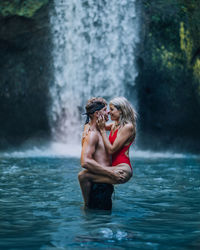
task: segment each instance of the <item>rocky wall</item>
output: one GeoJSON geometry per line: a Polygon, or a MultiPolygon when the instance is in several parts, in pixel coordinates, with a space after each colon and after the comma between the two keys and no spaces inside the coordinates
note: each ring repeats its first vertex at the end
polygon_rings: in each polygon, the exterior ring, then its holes
{"type": "Polygon", "coordinates": [[[51,41],[49,29],[49,12],[50,4],[48,0],[17,0],[11,1],[5,0],[0,2],[0,115],[1,119],[0,126],[0,148],[4,148],[17,145],[33,137],[43,138],[49,136],[50,130],[47,116],[49,103],[49,85],[52,81],[51,70],[51,41]]]}
{"type": "Polygon", "coordinates": [[[142,13],[141,18],[141,40],[138,61],[139,75],[137,79],[137,84],[139,115],[139,134],[138,145],[144,149],[166,150],[175,149],[179,151],[190,151],[199,152],[200,148],[200,83],[200,47],[199,43],[200,39],[200,2],[194,0],[190,1],[182,0],[153,0],[149,1],[142,1],[141,4],[142,13]]]}

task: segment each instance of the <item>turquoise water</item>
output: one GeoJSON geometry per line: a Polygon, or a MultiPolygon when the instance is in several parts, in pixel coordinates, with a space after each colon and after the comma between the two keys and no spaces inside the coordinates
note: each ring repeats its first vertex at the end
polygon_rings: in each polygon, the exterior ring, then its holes
{"type": "Polygon", "coordinates": [[[68,158],[36,157],[24,158],[2,157],[0,163],[0,249],[73,249],[102,249],[106,248],[117,249],[200,249],[200,158],[196,157],[170,158],[135,158],[132,162],[134,166],[134,176],[129,182],[123,185],[116,186],[113,204],[113,209],[111,213],[103,211],[84,211],[81,194],[76,174],[80,171],[79,158],[68,158]]]}

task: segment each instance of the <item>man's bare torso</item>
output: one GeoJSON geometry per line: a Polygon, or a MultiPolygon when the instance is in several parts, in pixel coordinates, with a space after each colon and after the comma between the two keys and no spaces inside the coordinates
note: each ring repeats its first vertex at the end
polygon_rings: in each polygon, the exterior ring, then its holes
{"type": "Polygon", "coordinates": [[[92,157],[94,160],[103,166],[110,166],[111,164],[111,158],[107,152],[104,145],[103,140],[99,131],[95,129],[96,130],[90,130],[89,125],[86,125],[86,127],[84,130],[82,140],[82,146],[81,161],[85,152],[86,154],[89,146],[90,148],[90,143],[91,137],[94,137],[95,135],[96,141],[96,145],[92,145],[95,146],[95,151],[92,157]]]}

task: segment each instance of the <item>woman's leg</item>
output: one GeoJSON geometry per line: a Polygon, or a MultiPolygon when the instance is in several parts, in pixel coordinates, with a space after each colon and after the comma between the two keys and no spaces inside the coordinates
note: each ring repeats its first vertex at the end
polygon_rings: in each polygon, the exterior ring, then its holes
{"type": "Polygon", "coordinates": [[[117,174],[122,177],[120,180],[114,179],[110,177],[101,175],[94,174],[86,170],[81,171],[78,176],[79,181],[82,192],[83,198],[84,198],[85,206],[88,206],[89,202],[89,198],[91,186],[91,182],[99,183],[116,184],[121,184],[126,182],[131,178],[132,174],[132,170],[131,170],[129,165],[127,164],[122,164],[112,167],[106,167],[108,168],[117,174]]]}
{"type": "Polygon", "coordinates": [[[120,164],[116,166],[114,166],[112,167],[114,172],[117,173],[119,173],[124,176],[124,178],[122,182],[116,184],[122,184],[127,182],[132,176],[133,175],[131,167],[127,164],[125,163],[121,163],[123,164],[120,164]]]}

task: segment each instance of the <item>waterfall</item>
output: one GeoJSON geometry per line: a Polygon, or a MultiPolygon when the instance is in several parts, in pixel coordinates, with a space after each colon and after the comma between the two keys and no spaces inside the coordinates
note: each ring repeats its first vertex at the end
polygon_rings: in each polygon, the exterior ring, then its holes
{"type": "Polygon", "coordinates": [[[127,86],[134,86],[137,73],[135,66],[134,48],[138,40],[138,33],[135,0],[55,0],[50,20],[53,40],[53,47],[54,73],[55,81],[50,91],[52,98],[52,106],[50,112],[50,117],[53,135],[56,140],[65,142],[74,141],[80,141],[80,136],[84,122],[81,114],[84,112],[84,107],[87,100],[94,96],[103,96],[107,101],[116,96],[126,96],[126,92],[127,86]]]}

